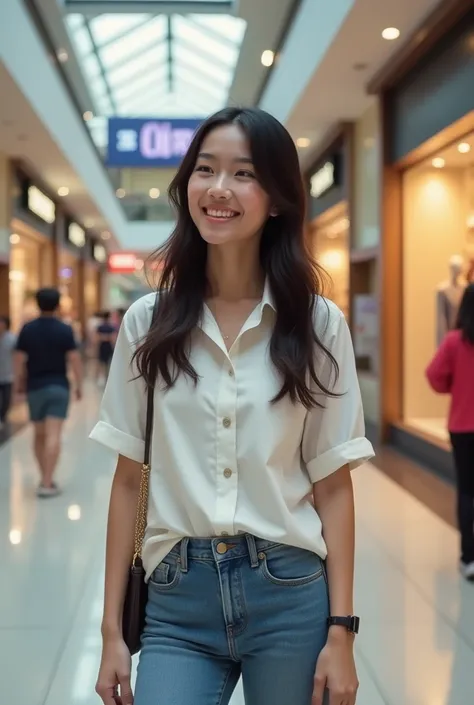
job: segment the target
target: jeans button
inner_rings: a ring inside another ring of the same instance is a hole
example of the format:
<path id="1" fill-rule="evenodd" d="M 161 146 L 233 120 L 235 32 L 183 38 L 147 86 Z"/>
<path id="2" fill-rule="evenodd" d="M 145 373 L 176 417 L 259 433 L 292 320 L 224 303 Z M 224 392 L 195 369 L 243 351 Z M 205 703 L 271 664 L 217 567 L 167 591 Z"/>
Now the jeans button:
<path id="1" fill-rule="evenodd" d="M 223 542 L 219 542 L 216 547 L 217 553 L 221 554 L 222 555 L 226 553 L 227 551 L 227 545 Z"/>

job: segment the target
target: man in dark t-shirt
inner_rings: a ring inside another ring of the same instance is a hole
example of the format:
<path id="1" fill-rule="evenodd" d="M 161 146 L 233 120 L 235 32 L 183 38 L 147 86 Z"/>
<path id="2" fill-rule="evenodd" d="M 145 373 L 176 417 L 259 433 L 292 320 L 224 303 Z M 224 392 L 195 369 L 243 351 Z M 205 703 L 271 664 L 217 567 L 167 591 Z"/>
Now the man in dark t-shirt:
<path id="1" fill-rule="evenodd" d="M 70 395 L 68 369 L 69 362 L 76 387 L 76 398 L 80 399 L 82 395 L 82 373 L 81 360 L 74 337 L 72 327 L 60 321 L 57 315 L 60 298 L 59 292 L 55 289 L 47 288 L 38 291 L 36 298 L 41 314 L 38 318 L 25 324 L 18 337 L 15 359 L 15 392 L 26 391 L 27 395 L 30 417 L 35 429 L 34 450 L 41 474 L 41 481 L 37 491 L 38 497 L 50 497 L 58 494 L 59 490 L 53 478 L 60 452 L 63 421 L 67 418 Z"/>

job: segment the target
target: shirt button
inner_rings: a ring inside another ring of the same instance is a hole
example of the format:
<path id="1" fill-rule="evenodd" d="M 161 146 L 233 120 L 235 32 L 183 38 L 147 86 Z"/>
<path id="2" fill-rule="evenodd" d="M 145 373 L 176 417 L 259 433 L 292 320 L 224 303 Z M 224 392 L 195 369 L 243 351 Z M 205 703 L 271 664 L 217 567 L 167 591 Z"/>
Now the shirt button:
<path id="1" fill-rule="evenodd" d="M 234 377 L 234 371 L 231 369 L 229 369 L 228 374 L 230 377 Z"/>
<path id="2" fill-rule="evenodd" d="M 229 428 L 231 425 L 231 420 L 229 417 L 225 417 L 223 420 L 223 425 L 225 428 Z"/>
<path id="3" fill-rule="evenodd" d="M 232 476 L 232 470 L 230 468 L 226 468 L 223 473 L 225 478 L 228 479 Z"/>

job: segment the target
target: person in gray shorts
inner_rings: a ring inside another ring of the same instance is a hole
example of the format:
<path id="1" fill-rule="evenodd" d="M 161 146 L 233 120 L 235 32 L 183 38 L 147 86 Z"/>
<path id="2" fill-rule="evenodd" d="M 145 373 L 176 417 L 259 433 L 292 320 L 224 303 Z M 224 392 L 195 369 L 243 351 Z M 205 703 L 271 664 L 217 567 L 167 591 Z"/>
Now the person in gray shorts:
<path id="1" fill-rule="evenodd" d="M 30 417 L 34 425 L 34 451 L 42 478 L 37 491 L 38 497 L 50 497 L 59 494 L 59 489 L 53 478 L 60 452 L 63 423 L 67 416 L 70 398 L 70 390 L 67 372 L 69 363 L 76 385 L 75 393 L 78 400 L 82 395 L 82 372 L 81 361 L 71 326 L 65 324 L 57 316 L 60 299 L 59 293 L 56 289 L 46 288 L 38 291 L 36 298 L 41 314 L 38 318 L 27 323 L 20 332 L 17 343 L 15 358 L 15 393 L 22 392 L 26 388 Z"/>

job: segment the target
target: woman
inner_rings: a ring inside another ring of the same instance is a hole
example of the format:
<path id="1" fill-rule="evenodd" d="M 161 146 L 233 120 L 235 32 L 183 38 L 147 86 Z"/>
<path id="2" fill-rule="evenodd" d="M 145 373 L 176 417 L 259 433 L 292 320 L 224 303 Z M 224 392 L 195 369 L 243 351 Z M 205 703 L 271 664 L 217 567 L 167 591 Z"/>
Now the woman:
<path id="1" fill-rule="evenodd" d="M 448 422 L 457 477 L 457 507 L 458 521 L 461 537 L 461 571 L 466 579 L 474 581 L 474 284 L 470 284 L 466 289 L 460 306 L 457 329 L 448 333 L 427 370 L 428 381 L 435 392 L 451 395 L 451 404 Z"/>
<path id="2" fill-rule="evenodd" d="M 362 410 L 350 334 L 340 310 L 319 296 L 321 278 L 304 245 L 305 196 L 294 142 L 279 121 L 257 109 L 227 108 L 201 125 L 169 189 L 178 223 L 170 239 L 158 253 L 164 260 L 156 318 L 148 333 L 155 299 L 153 293 L 134 303 L 125 316 L 117 344 L 99 422 L 91 436 L 120 453 L 112 491 L 109 516 L 102 660 L 97 688 L 105 705 L 111 705 L 115 686 L 120 684 L 122 703 L 131 703 L 130 658 L 121 635 L 121 615 L 127 574 L 133 548 L 134 521 L 144 448 L 146 385 L 156 383 L 148 519 L 143 555 L 149 586 L 147 618 L 137 676 L 135 705 L 225 705 L 242 674 L 247 705 L 321 705 L 326 687 L 332 693 L 331 705 L 354 705 L 357 683 L 352 646 L 358 621 L 353 615 L 354 511 L 350 469 L 372 456 L 372 447 L 364 437 Z M 341 617 L 341 624 L 329 626 L 328 616 Z"/>

